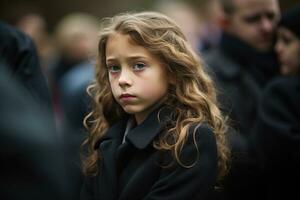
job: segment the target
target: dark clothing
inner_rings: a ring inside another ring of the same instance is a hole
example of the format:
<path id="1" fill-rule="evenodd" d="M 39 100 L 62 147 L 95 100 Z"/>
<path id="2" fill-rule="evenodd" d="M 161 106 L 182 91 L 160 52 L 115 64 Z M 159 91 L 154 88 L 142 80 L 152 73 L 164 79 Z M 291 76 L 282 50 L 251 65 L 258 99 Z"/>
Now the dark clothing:
<path id="1" fill-rule="evenodd" d="M 61 143 L 57 140 L 51 116 L 47 110 L 43 110 L 36 103 L 23 87 L 16 82 L 7 74 L 11 73 L 2 65 L 0 67 L 0 88 L 1 92 L 0 111 L 0 191 L 0 199 L 19 200 L 54 200 L 68 200 L 72 191 L 69 191 L 69 184 L 66 178 L 62 147 Z"/>
<path id="2" fill-rule="evenodd" d="M 65 160 L 68 165 L 68 175 L 72 178 L 74 187 L 74 193 L 78 195 L 73 198 L 72 200 L 79 199 L 80 193 L 80 189 L 82 185 L 83 181 L 83 177 L 81 165 L 80 154 L 80 146 L 84 140 L 86 134 L 86 130 L 83 125 L 84 116 L 85 117 L 89 111 L 90 99 L 87 93 L 87 87 L 93 79 L 94 73 L 94 69 L 92 63 L 88 62 L 84 62 L 73 68 L 64 75 L 59 83 L 62 110 L 64 115 L 62 127 L 63 128 L 62 132 L 64 144 L 66 148 L 67 156 Z"/>
<path id="3" fill-rule="evenodd" d="M 231 167 L 229 173 L 224 182 L 224 198 L 229 200 L 242 199 L 256 199 L 260 197 L 259 195 L 261 187 L 258 186 L 262 183 L 257 181 L 260 177 L 262 173 L 253 154 L 249 145 L 249 140 L 257 119 L 257 113 L 259 100 L 264 87 L 278 72 L 278 64 L 274 52 L 264 53 L 258 52 L 246 43 L 231 35 L 224 33 L 221 39 L 219 47 L 208 52 L 203 56 L 208 68 L 215 80 L 220 93 L 218 98 L 222 109 L 225 114 L 229 115 L 231 122 L 231 126 L 239 132 L 228 134 L 232 156 Z"/>
<path id="4" fill-rule="evenodd" d="M 259 109 L 259 116 L 258 121 L 253 139 L 253 144 L 260 162 L 265 173 L 265 177 L 261 177 L 260 182 L 264 182 L 264 189 L 266 193 L 266 199 L 292 199 L 293 196 L 298 196 L 298 190 L 300 174 L 299 170 L 300 168 L 300 93 L 300 76 L 296 77 L 287 77 L 275 79 L 268 85 L 263 94 Z"/>
<path id="5" fill-rule="evenodd" d="M 212 75 L 215 77 L 220 94 L 220 102 L 226 114 L 228 113 L 232 121 L 234 127 L 242 134 L 248 136 L 254 126 L 257 115 L 257 105 L 262 89 L 278 72 L 278 64 L 274 52 L 264 53 L 258 52 L 242 41 L 235 37 L 228 34 L 224 33 L 221 40 L 219 48 L 214 49 L 204 55 L 204 60 L 208 66 L 208 70 L 212 71 Z"/>
<path id="6" fill-rule="evenodd" d="M 52 107 L 49 90 L 44 77 L 41 70 L 39 61 L 35 46 L 30 38 L 20 31 L 4 23 L 0 22 L 0 62 L 5 63 L 1 67 L 6 66 L 10 73 L 12 77 L 19 81 L 22 86 L 26 88 L 33 97 L 46 107 Z"/>
<path id="7" fill-rule="evenodd" d="M 89 99 L 90 99 L 87 92 L 87 88 L 91 83 L 94 77 L 94 68 L 92 62 L 84 62 L 75 66 L 66 73 L 61 79 L 59 83 L 61 101 L 61 105 L 66 121 L 70 124 L 72 128 L 77 129 L 84 129 L 83 124 L 83 120 L 90 110 L 88 105 L 90 105 Z"/>
<path id="8" fill-rule="evenodd" d="M 184 165 L 194 165 L 187 168 L 178 164 L 173 159 L 169 152 L 159 151 L 154 148 L 152 143 L 165 133 L 165 128 L 169 122 L 169 112 L 164 109 L 160 112 L 161 123 L 158 120 L 158 110 L 151 113 L 145 121 L 141 124 L 129 131 L 126 137 L 125 143 L 121 144 L 125 130 L 127 119 L 125 118 L 110 128 L 105 136 L 99 142 L 97 146 L 103 159 L 100 165 L 100 170 L 97 176 L 87 179 L 82 191 L 82 200 L 100 199 L 119 200 L 147 200 L 154 199 L 158 200 L 167 199 L 173 200 L 194 199 L 208 199 L 210 195 L 214 192 L 214 186 L 216 182 L 218 167 L 217 150 L 215 137 L 211 129 L 204 125 L 201 125 L 197 128 L 192 128 L 189 132 L 189 137 L 180 155 L 181 160 Z M 195 138 L 199 151 L 199 155 L 193 141 L 193 130 L 195 130 Z"/>
<path id="9" fill-rule="evenodd" d="M 65 55 L 62 55 L 58 57 L 56 61 L 52 64 L 50 72 L 55 83 L 59 83 L 66 73 L 67 73 L 75 66 L 79 65 L 79 64 L 87 61 L 87 59 L 69 58 L 69 57 Z"/>

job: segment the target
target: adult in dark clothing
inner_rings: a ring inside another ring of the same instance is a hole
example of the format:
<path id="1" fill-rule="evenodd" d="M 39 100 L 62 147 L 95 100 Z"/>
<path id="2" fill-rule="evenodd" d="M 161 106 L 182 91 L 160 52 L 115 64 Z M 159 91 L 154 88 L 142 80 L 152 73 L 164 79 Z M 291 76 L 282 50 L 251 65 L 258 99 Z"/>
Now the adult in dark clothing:
<path id="1" fill-rule="evenodd" d="M 300 174 L 299 170 L 300 168 L 300 103 L 300 5 L 284 14 L 280 22 L 278 30 L 278 39 L 276 44 L 276 48 L 281 64 L 280 68 L 283 76 L 272 81 L 265 89 L 260 103 L 258 120 L 253 139 L 253 144 L 262 167 L 266 175 L 260 181 L 264 181 L 266 194 L 265 199 L 291 199 L 298 195 L 298 190 Z"/>
<path id="2" fill-rule="evenodd" d="M 220 17 L 223 33 L 219 46 L 204 54 L 204 59 L 208 67 L 214 76 L 220 91 L 219 98 L 224 110 L 230 117 L 232 121 L 232 126 L 236 129 L 239 134 L 233 133 L 229 135 L 229 139 L 233 155 L 230 172 L 224 183 L 224 195 L 225 199 L 255 199 L 259 198 L 257 189 L 261 188 L 257 180 L 261 173 L 260 169 L 252 155 L 249 146 L 249 137 L 255 124 L 257 117 L 257 105 L 263 88 L 278 72 L 276 55 L 273 50 L 275 28 L 279 18 L 279 6 L 277 0 L 220 0 L 219 3 L 223 13 Z"/>
<path id="3" fill-rule="evenodd" d="M 41 71 L 35 47 L 29 37 L 12 27 L 0 22 L 0 68 L 1 94 L 1 132 L 0 130 L 1 138 L 1 187 L 1 199 L 68 199 L 71 195 L 71 186 L 67 186 L 68 178 L 65 172 L 65 153 L 61 141 L 56 133 L 48 90 L 46 83 Z"/>
<path id="4" fill-rule="evenodd" d="M 271 52 L 262 53 L 257 51 L 239 39 L 230 34 L 224 33 L 220 42 L 220 47 L 211 51 L 206 57 L 207 63 L 212 70 L 220 90 L 220 94 L 219 98 L 225 112 L 229 114 L 232 121 L 232 125 L 244 136 L 248 136 L 251 131 L 256 119 L 257 113 L 257 104 L 262 90 L 266 83 L 277 74 L 277 61 L 275 55 L 275 53 Z"/>
<path id="5" fill-rule="evenodd" d="M 39 61 L 35 46 L 31 39 L 26 35 L 20 31 L 0 21 L 0 61 L 4 63 L 2 67 L 6 66 L 8 68 L 9 74 L 20 82 L 22 86 L 26 88 L 29 92 L 36 100 L 47 108 L 51 108 L 51 100 L 49 90 L 44 76 L 41 70 Z"/>
<path id="6" fill-rule="evenodd" d="M 38 200 L 42 199 L 51 200 L 69 199 L 70 195 L 68 179 L 66 179 L 62 147 L 56 137 L 51 117 L 48 110 L 42 110 L 23 87 L 8 75 L 12 73 L 6 69 L 8 68 L 1 64 L 0 71 L 0 88 L 1 92 L 0 115 L 0 177 L 1 199 L 17 200 L 21 199 L 28 200 Z"/>
<path id="7" fill-rule="evenodd" d="M 268 81 L 276 75 L 278 70 L 278 65 L 275 53 L 272 49 L 274 31 L 279 15 L 279 7 L 276 0 L 220 0 L 224 13 L 220 21 L 222 21 L 223 34 L 218 48 L 214 49 L 209 52 L 205 53 L 204 58 L 209 68 L 214 74 L 221 93 L 220 98 L 224 108 L 230 115 L 234 127 L 243 135 L 248 135 L 253 127 L 256 117 L 257 103 L 262 89 Z"/>

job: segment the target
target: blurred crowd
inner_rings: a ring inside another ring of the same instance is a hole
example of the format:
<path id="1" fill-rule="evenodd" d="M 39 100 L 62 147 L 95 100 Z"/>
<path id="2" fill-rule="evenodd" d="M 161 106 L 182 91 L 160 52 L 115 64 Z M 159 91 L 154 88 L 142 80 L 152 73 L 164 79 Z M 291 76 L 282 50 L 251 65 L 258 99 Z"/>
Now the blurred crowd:
<path id="1" fill-rule="evenodd" d="M 217 191 L 214 199 L 286 199 L 297 193 L 300 159 L 300 4 L 291 9 L 282 11 L 277 0 L 210 0 L 198 7 L 190 1 L 156 1 L 152 9 L 164 13 L 176 21 L 183 30 L 188 40 L 201 57 L 206 68 L 213 78 L 219 91 L 219 101 L 223 112 L 229 116 L 231 128 L 228 134 L 228 139 L 232 154 L 229 173 L 224 180 L 222 189 Z M 36 13 L 28 13 L 19 18 L 14 25 L 0 21 L 0 86 L 3 94 L 1 100 L 1 132 L 1 176 L 1 199 L 78 199 L 83 177 L 80 164 L 80 146 L 87 134 L 83 124 L 84 117 L 88 114 L 90 102 L 86 89 L 94 78 L 94 66 L 97 54 L 97 39 L 99 19 L 87 13 L 70 13 L 62 18 L 55 27 L 53 33 L 49 33 L 47 27 L 47 19 Z"/>

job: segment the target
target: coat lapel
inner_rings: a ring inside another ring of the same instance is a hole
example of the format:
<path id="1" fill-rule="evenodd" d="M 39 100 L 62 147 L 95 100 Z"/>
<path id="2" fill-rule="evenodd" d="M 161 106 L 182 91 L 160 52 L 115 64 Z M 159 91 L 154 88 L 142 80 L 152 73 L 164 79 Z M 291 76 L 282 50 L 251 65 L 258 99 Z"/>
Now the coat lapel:
<path id="1" fill-rule="evenodd" d="M 101 158 L 100 174 L 99 179 L 99 188 L 100 192 L 99 196 L 104 199 L 116 200 L 118 198 L 117 193 L 118 178 L 117 175 L 117 163 L 116 159 L 118 146 L 121 144 L 122 139 L 126 124 L 127 119 L 124 119 L 115 125 L 110 128 L 105 136 L 99 141 L 98 141 Z"/>
<path id="2" fill-rule="evenodd" d="M 119 187 L 118 189 L 119 182 L 118 182 L 120 170 L 117 167 L 121 164 L 117 161 L 122 158 L 122 151 L 126 151 L 128 144 L 127 146 L 121 145 L 126 126 L 127 121 L 129 116 L 125 117 L 119 122 L 110 128 L 108 130 L 105 136 L 99 140 L 96 144 L 95 148 L 99 148 L 101 157 L 101 162 L 99 178 L 99 191 L 100 189 L 99 198 L 104 199 L 114 200 L 118 199 Z M 144 122 L 130 131 L 127 136 L 127 140 L 137 149 L 142 149 L 146 148 L 161 131 L 165 123 L 169 122 L 171 110 L 167 109 L 158 109 L 153 112 L 150 115 Z M 124 146 L 125 147 L 120 149 L 120 147 Z"/>
<path id="3" fill-rule="evenodd" d="M 127 138 L 136 148 L 141 150 L 142 149 L 146 148 L 149 144 L 153 142 L 154 138 L 161 132 L 166 123 L 168 123 L 171 119 L 170 120 L 170 115 L 172 111 L 170 109 L 163 107 L 165 108 L 159 108 L 154 111 L 139 125 L 133 129 L 128 132 Z"/>

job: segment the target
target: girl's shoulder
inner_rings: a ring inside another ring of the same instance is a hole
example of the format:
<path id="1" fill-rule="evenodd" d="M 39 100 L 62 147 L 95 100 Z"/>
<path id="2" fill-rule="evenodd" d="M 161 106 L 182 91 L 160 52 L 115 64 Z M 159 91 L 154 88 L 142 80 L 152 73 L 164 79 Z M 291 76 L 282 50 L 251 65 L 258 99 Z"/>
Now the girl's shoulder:
<path id="1" fill-rule="evenodd" d="M 212 128 L 207 124 L 203 123 L 203 124 L 192 125 L 189 129 L 187 133 L 188 134 L 183 146 L 182 145 L 182 150 L 179 155 L 179 159 L 183 165 L 188 166 L 192 166 L 197 163 L 198 163 L 199 160 L 205 160 L 205 162 L 217 163 L 217 148 L 216 139 Z"/>
<path id="2" fill-rule="evenodd" d="M 190 139 L 194 139 L 196 141 L 203 141 L 215 143 L 215 135 L 213 129 L 206 123 L 202 123 L 200 124 L 192 125 L 189 130 L 188 133 L 188 138 Z"/>

